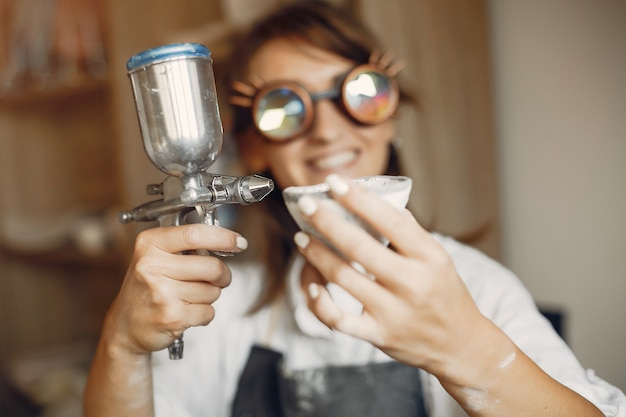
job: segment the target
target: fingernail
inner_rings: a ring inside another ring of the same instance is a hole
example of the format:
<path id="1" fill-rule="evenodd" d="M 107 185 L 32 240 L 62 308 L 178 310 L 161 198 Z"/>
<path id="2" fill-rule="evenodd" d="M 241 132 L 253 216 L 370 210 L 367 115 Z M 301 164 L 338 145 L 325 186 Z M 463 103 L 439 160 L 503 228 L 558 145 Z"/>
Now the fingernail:
<path id="1" fill-rule="evenodd" d="M 236 241 L 236 245 L 238 249 L 243 250 L 247 249 L 248 245 L 248 243 L 247 239 L 241 236 L 237 236 Z"/>
<path id="2" fill-rule="evenodd" d="M 309 245 L 310 239 L 308 235 L 306 233 L 299 231 L 294 236 L 294 241 L 299 248 L 304 249 Z"/>
<path id="3" fill-rule="evenodd" d="M 315 283 L 310 283 L 308 286 L 308 291 L 310 298 L 314 300 L 318 298 L 320 294 L 320 292 L 319 285 Z"/>
<path id="4" fill-rule="evenodd" d="M 300 211 L 304 214 L 308 216 L 311 216 L 317 210 L 318 206 L 318 205 L 314 198 L 313 198 L 309 196 L 305 195 L 298 200 L 298 206 Z"/>
<path id="5" fill-rule="evenodd" d="M 327 176 L 325 181 L 328 185 L 331 191 L 336 195 L 341 196 L 347 193 L 349 186 L 347 182 L 337 174 L 331 174 Z"/>

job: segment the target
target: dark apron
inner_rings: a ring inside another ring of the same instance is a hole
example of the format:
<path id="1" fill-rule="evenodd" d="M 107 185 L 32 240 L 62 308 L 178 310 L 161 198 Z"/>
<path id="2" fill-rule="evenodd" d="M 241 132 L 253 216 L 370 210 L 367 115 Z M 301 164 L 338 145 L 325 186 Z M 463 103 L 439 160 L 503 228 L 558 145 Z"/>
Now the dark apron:
<path id="1" fill-rule="evenodd" d="M 416 368 L 396 362 L 377 363 L 360 366 L 334 366 L 307 370 L 287 371 L 282 369 L 283 354 L 255 345 L 251 350 L 248 360 L 240 379 L 232 410 L 232 417 L 427 417 L 422 396 L 419 372 Z"/>

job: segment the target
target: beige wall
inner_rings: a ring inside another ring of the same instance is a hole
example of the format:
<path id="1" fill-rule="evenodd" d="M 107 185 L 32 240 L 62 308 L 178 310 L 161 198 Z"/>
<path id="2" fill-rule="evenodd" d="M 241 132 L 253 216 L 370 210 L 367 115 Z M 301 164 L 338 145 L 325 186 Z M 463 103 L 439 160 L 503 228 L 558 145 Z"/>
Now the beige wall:
<path id="1" fill-rule="evenodd" d="M 499 154 L 504 256 L 505 263 L 520 275 L 540 304 L 562 306 L 568 314 L 567 336 L 570 344 L 582 363 L 622 389 L 626 389 L 626 131 L 626 2 L 619 0 L 539 0 L 521 1 L 491 0 L 490 5 L 498 150 Z"/>

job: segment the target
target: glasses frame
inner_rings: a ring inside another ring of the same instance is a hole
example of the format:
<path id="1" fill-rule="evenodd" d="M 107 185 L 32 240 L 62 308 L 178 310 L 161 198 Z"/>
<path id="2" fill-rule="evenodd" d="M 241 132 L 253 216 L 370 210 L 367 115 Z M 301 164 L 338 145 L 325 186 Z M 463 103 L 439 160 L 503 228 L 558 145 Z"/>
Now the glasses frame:
<path id="1" fill-rule="evenodd" d="M 251 107 L 251 112 L 255 130 L 266 139 L 275 142 L 287 142 L 298 138 L 311 129 L 315 116 L 315 103 L 320 100 L 330 99 L 353 121 L 361 125 L 373 125 L 382 123 L 388 120 L 396 113 L 400 99 L 400 93 L 396 78 L 382 70 L 378 65 L 367 63 L 357 65 L 340 78 L 337 86 L 331 90 L 315 93 L 311 93 L 300 84 L 294 81 L 280 81 L 272 82 L 258 89 L 251 99 L 251 104 L 245 105 L 239 102 L 233 104 Z M 283 88 L 292 91 L 300 99 L 304 106 L 304 119 L 299 129 L 287 137 L 276 137 L 268 134 L 260 129 L 255 116 L 259 110 L 262 101 L 269 93 Z M 349 82 L 355 79 L 356 75 L 365 72 L 375 72 L 389 81 L 390 91 L 390 101 L 385 112 L 379 115 L 367 116 L 346 105 L 347 101 L 346 87 Z"/>

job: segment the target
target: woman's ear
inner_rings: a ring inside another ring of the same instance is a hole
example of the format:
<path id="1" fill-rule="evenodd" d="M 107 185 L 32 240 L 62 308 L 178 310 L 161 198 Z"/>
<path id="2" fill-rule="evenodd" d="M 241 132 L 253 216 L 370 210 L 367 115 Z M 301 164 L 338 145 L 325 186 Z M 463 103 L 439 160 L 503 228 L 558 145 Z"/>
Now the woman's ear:
<path id="1" fill-rule="evenodd" d="M 249 131 L 243 134 L 237 142 L 238 152 L 242 162 L 250 173 L 257 173 L 265 171 L 269 166 L 265 157 L 263 146 L 263 140 L 252 128 Z"/>

